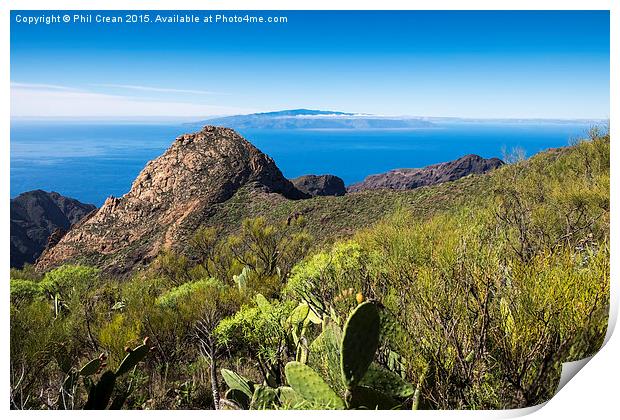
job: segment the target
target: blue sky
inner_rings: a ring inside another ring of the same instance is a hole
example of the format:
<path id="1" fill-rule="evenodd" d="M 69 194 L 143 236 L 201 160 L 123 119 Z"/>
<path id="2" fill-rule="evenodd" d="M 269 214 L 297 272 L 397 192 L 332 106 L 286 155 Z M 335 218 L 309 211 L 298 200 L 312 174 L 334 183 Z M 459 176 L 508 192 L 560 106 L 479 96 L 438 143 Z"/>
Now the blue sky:
<path id="1" fill-rule="evenodd" d="M 26 16 L 52 15 L 64 12 L 11 12 L 11 116 L 81 117 L 176 116 L 188 117 L 300 108 L 309 108 L 389 115 L 446 116 L 486 118 L 609 118 L 609 12 L 603 11 L 407 12 L 247 12 L 254 16 L 287 16 L 288 23 L 172 24 L 74 24 L 28 25 L 16 22 L 17 15 Z M 242 15 L 246 12 L 201 12 L 192 13 L 201 16 L 212 14 Z M 89 11 L 82 14 L 120 16 L 126 13 Z M 187 12 L 149 12 L 151 21 L 158 15 L 182 14 Z"/>

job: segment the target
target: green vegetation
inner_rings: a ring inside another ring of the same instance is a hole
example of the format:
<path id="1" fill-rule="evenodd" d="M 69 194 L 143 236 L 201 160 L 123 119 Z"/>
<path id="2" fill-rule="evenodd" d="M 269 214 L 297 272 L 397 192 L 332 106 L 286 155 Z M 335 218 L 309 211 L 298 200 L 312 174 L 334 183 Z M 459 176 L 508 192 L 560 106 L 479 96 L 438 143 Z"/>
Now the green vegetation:
<path id="1" fill-rule="evenodd" d="M 609 304 L 609 134 L 593 130 L 588 140 L 511 163 L 490 174 L 412 191 L 363 193 L 290 202 L 273 196 L 268 200 L 257 200 L 245 189 L 226 201 L 181 251 L 163 251 L 148 268 L 129 278 L 113 278 L 91 266 L 67 265 L 40 275 L 29 267 L 11 272 L 11 407 L 15 409 L 131 408 L 272 409 L 486 409 L 523 407 L 541 403 L 554 395 L 563 362 L 592 355 L 601 347 L 606 332 Z"/>

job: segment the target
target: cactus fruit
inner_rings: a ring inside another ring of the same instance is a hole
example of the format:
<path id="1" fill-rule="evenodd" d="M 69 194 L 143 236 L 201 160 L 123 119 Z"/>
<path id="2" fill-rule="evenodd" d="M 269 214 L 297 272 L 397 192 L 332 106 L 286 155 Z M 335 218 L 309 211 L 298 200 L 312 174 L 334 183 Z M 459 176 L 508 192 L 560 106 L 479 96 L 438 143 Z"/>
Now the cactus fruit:
<path id="1" fill-rule="evenodd" d="M 91 388 L 84 409 L 89 410 L 103 410 L 107 407 L 113 392 L 117 376 L 112 371 L 106 371 L 101 377 L 99 381 Z"/>
<path id="2" fill-rule="evenodd" d="M 393 398 L 407 398 L 413 395 L 415 390 L 412 384 L 406 381 L 400 376 L 374 363 L 372 363 L 362 380 L 361 380 L 359 384 L 371 388 Z"/>
<path id="3" fill-rule="evenodd" d="M 102 364 L 102 360 L 99 358 L 95 358 L 97 359 L 93 359 L 87 363 L 79 370 L 79 374 L 82 376 L 89 376 L 94 374 L 98 372 Z"/>
<path id="4" fill-rule="evenodd" d="M 380 318 L 379 313 L 375 304 L 371 302 L 364 302 L 357 307 L 350 315 L 345 325 L 341 345 L 341 372 L 343 380 L 348 389 L 356 385 L 364 376 L 369 366 L 373 360 L 379 343 L 380 325 Z"/>
<path id="5" fill-rule="evenodd" d="M 365 299 L 362 293 L 360 292 L 359 291 L 356 295 L 356 300 L 358 304 L 361 304 Z"/>
<path id="6" fill-rule="evenodd" d="M 244 393 L 247 397 L 251 399 L 253 397 L 255 385 L 250 381 L 241 376 L 234 372 L 227 369 L 221 369 L 221 373 L 224 380 L 230 389 L 235 389 L 240 391 Z"/>
<path id="7" fill-rule="evenodd" d="M 292 389 L 307 401 L 319 404 L 323 407 L 333 409 L 341 409 L 345 408 L 344 402 L 314 370 L 306 365 L 298 362 L 289 362 L 285 367 L 285 372 L 287 380 Z"/>

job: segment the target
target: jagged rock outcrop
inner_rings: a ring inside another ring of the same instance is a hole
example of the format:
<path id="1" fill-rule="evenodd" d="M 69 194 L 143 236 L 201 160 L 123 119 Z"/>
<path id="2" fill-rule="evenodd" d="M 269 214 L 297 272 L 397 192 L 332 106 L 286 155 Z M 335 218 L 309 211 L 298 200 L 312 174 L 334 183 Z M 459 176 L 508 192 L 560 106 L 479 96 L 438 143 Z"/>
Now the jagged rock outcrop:
<path id="1" fill-rule="evenodd" d="M 382 174 L 373 175 L 369 176 L 362 182 L 350 185 L 347 189 L 348 192 L 358 192 L 366 190 L 387 189 L 400 190 L 413 189 L 424 186 L 428 186 L 456 180 L 465 176 L 472 174 L 482 174 L 499 167 L 505 163 L 497 158 L 486 159 L 474 154 L 470 154 L 456 160 L 432 165 L 421 168 L 409 169 L 395 169 Z"/>
<path id="2" fill-rule="evenodd" d="M 305 175 L 290 180 L 296 188 L 303 192 L 312 196 L 341 196 L 346 194 L 346 189 L 342 179 L 334 175 Z"/>
<path id="3" fill-rule="evenodd" d="M 148 163 L 133 183 L 129 192 L 120 198 L 109 197 L 96 213 L 83 222 L 75 226 L 54 246 L 44 252 L 37 263 L 37 269 L 45 270 L 69 261 L 86 261 L 114 274 L 123 274 L 142 264 L 148 263 L 162 249 L 183 247 L 197 228 L 214 213 L 214 206 L 227 200 L 242 186 L 250 186 L 264 192 L 281 194 L 291 200 L 309 197 L 295 188 L 292 183 L 285 178 L 272 160 L 231 129 L 211 126 L 206 126 L 199 132 L 179 136 L 164 154 Z"/>
<path id="4" fill-rule="evenodd" d="M 48 192 L 41 190 L 34 190 L 21 194 L 10 201 L 10 263 L 11 267 L 21 268 L 25 263 L 33 263 L 39 256 L 47 245 L 51 237 L 57 238 L 62 232 L 66 232 L 69 228 L 95 209 L 94 205 L 81 203 L 77 200 L 63 196 L 56 192 Z"/>

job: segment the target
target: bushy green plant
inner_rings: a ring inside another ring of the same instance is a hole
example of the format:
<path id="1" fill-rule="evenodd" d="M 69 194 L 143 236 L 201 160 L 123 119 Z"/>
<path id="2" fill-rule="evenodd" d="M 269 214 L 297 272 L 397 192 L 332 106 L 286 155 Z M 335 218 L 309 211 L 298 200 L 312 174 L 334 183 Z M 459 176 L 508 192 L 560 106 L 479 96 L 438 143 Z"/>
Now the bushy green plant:
<path id="1" fill-rule="evenodd" d="M 232 316 L 221 321 L 215 330 L 218 340 L 222 345 L 232 349 L 236 349 L 240 354 L 247 353 L 255 360 L 264 379 L 281 383 L 281 372 L 286 361 L 285 354 L 287 341 L 290 337 L 287 320 L 296 306 L 294 302 L 269 301 L 260 294 L 255 297 L 253 305 L 246 305 Z"/>
<path id="2" fill-rule="evenodd" d="M 191 265 L 188 258 L 171 250 L 167 249 L 162 251 L 150 265 L 150 270 L 153 275 L 165 278 L 169 281 L 172 286 L 178 286 L 182 284 L 193 280 L 193 279 L 190 273 L 191 269 Z"/>
<path id="3" fill-rule="evenodd" d="M 332 315 L 332 311 L 336 311 L 338 317 L 344 317 L 356 304 L 356 294 L 361 293 L 364 297 L 373 296 L 373 283 L 368 274 L 368 256 L 359 244 L 354 241 L 336 242 L 329 251 L 317 253 L 294 267 L 284 290 L 284 294 L 296 300 L 306 301 L 317 315 Z"/>
<path id="4" fill-rule="evenodd" d="M 65 265 L 46 273 L 40 282 L 40 287 L 47 293 L 51 295 L 58 294 L 65 296 L 75 293 L 80 293 L 85 289 L 94 285 L 100 273 L 99 269 L 92 267 L 76 265 Z"/>
<path id="5" fill-rule="evenodd" d="M 10 289 L 11 301 L 16 304 L 23 302 L 33 301 L 35 298 L 43 296 L 44 292 L 41 287 L 39 283 L 31 280 L 11 279 L 10 282 Z"/>

